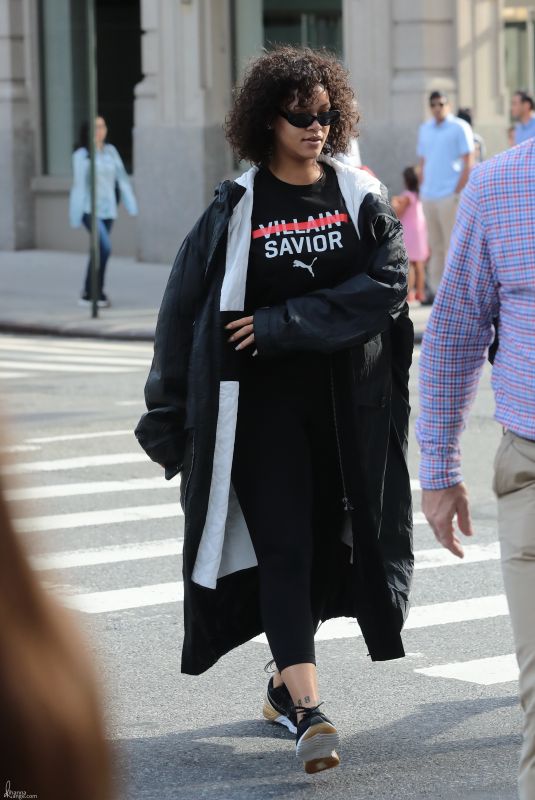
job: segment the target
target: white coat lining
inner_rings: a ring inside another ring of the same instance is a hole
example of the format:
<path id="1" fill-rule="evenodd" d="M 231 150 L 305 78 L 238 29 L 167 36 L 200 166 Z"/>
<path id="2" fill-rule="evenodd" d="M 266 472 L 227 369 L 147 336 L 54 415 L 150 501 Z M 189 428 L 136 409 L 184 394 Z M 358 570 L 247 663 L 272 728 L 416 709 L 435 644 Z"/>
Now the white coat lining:
<path id="1" fill-rule="evenodd" d="M 193 582 L 215 590 L 218 577 L 257 565 L 257 560 L 242 512 L 231 484 L 231 474 L 238 406 L 239 385 L 238 381 L 220 381 L 219 406 L 208 509 L 192 575 Z M 220 306 L 221 311 L 243 311 L 250 243 L 254 179 L 258 168 L 253 166 L 235 181 L 247 189 L 236 206 L 229 222 L 225 272 L 221 291 Z M 358 235 L 358 217 L 360 206 L 365 196 L 370 193 L 381 195 L 380 181 L 365 171 L 352 167 L 327 156 L 320 156 L 319 160 L 329 164 L 336 172 L 341 192 Z M 351 533 L 346 521 L 343 540 L 351 545 Z"/>

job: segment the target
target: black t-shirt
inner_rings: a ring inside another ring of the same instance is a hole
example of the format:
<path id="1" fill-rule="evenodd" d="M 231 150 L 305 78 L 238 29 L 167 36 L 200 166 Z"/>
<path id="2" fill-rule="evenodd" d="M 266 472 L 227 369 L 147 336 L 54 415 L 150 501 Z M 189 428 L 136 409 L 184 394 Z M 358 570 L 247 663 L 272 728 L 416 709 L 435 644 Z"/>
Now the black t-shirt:
<path id="1" fill-rule="evenodd" d="M 350 218 L 333 168 L 324 163 L 324 174 L 320 180 L 310 185 L 293 185 L 279 180 L 265 167 L 260 169 L 255 178 L 252 217 L 252 230 L 245 299 L 246 314 L 253 314 L 258 308 L 275 305 L 293 297 L 301 296 L 317 289 L 329 288 L 343 281 L 354 273 L 354 263 L 358 255 L 358 236 Z"/>

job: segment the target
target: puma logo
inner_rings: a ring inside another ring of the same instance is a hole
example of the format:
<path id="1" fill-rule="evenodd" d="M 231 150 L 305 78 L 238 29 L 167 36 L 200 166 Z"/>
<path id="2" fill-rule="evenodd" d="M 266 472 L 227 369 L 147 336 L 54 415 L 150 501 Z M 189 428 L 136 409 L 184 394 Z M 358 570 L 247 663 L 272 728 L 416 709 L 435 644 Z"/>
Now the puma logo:
<path id="1" fill-rule="evenodd" d="M 298 267 L 303 268 L 308 270 L 313 277 L 315 277 L 312 268 L 313 265 L 317 259 L 317 257 L 315 257 L 310 265 L 307 264 L 299 260 L 294 260 L 293 263 L 293 267 Z"/>

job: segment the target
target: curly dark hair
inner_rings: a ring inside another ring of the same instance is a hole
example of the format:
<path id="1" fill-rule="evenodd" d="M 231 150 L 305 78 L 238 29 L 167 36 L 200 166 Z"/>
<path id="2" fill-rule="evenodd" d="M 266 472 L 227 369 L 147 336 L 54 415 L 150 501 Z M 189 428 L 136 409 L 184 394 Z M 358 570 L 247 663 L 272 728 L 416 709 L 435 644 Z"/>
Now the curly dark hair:
<path id="1" fill-rule="evenodd" d="M 327 154 L 348 152 L 351 137 L 358 135 L 357 126 L 359 115 L 347 72 L 332 53 L 324 49 L 318 50 L 288 46 L 278 46 L 256 59 L 248 66 L 242 85 L 235 90 L 233 106 L 225 121 L 226 137 L 238 158 L 260 165 L 268 162 L 273 149 L 273 131 L 267 126 L 276 116 L 280 108 L 292 100 L 296 91 L 300 105 L 306 106 L 314 96 L 314 91 L 319 83 L 328 93 L 332 108 L 341 110 L 340 120 L 332 124 L 324 149 Z"/>

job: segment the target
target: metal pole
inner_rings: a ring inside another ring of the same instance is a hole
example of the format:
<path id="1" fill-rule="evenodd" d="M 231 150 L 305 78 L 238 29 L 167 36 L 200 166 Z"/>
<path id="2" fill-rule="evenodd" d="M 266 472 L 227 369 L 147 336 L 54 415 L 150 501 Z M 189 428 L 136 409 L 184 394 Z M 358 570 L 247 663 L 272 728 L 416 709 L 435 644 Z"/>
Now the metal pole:
<path id="1" fill-rule="evenodd" d="M 91 256 L 91 284 L 92 318 L 98 317 L 98 278 L 100 262 L 99 234 L 97 212 L 97 189 L 96 170 L 95 121 L 97 113 L 97 77 L 96 54 L 95 9 L 95 0 L 86 0 L 87 8 L 88 52 L 88 97 L 89 131 L 90 175 L 91 219 L 91 244 L 90 248 Z"/>

